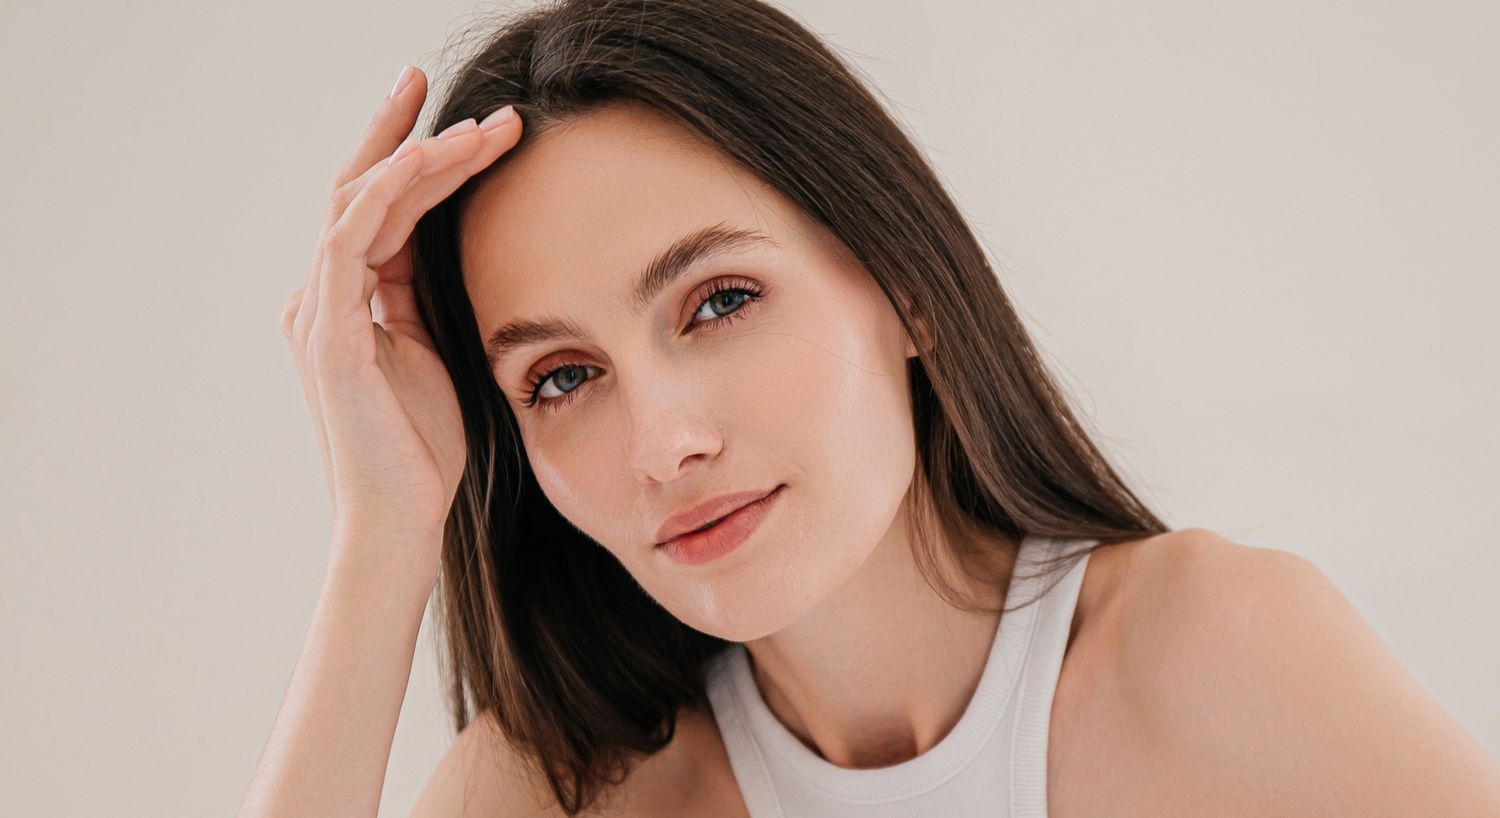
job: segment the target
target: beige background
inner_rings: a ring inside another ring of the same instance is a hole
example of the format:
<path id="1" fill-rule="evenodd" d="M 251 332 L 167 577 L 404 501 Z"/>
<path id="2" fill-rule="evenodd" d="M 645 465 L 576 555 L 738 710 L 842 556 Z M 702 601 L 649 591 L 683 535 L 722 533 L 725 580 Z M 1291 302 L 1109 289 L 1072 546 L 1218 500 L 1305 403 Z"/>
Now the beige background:
<path id="1" fill-rule="evenodd" d="M 805 0 L 788 6 L 866 70 L 935 162 L 1003 270 L 1003 282 L 1107 447 L 1174 527 L 1207 526 L 1243 543 L 1296 551 L 1322 568 L 1372 622 L 1413 675 L 1493 752 L 1500 753 L 1497 495 L 1497 306 L 1500 302 L 1500 5 L 1490 2 L 1165 2 L 873 3 L 868 0 Z M 280 304 L 306 273 L 328 185 L 404 60 L 436 74 L 447 38 L 473 19 L 469 2 L 54 3 L 6 0 L 0 10 L 3 290 L 0 300 L 0 639 L 0 812 L 9 815 L 230 815 L 240 801 L 288 680 L 321 582 L 329 530 L 327 501 L 312 427 L 278 322 Z M 403 816 L 450 737 L 425 629 L 391 758 L 382 815 Z"/>

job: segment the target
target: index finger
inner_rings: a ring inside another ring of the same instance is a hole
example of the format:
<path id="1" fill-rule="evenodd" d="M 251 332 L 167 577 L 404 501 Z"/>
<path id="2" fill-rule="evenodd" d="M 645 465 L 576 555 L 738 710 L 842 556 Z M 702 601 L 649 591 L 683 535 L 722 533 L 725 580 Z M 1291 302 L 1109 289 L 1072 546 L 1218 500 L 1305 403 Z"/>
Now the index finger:
<path id="1" fill-rule="evenodd" d="M 398 85 L 404 80 L 404 87 L 384 99 L 352 154 L 340 171 L 334 185 L 336 189 L 359 177 L 376 164 L 390 156 L 411 133 L 416 124 L 426 94 L 427 78 L 416 66 L 406 65 L 398 79 Z"/>

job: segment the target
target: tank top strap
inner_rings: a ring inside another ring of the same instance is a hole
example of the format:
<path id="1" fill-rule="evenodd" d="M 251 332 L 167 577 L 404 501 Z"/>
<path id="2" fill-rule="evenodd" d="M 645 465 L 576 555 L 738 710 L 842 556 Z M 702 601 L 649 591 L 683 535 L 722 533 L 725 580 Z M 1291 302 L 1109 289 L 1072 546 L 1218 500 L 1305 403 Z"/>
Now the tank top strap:
<path id="1" fill-rule="evenodd" d="M 1027 660 L 1016 690 L 1016 713 L 1012 736 L 1011 761 L 1011 814 L 1017 818 L 1044 818 L 1047 814 L 1047 756 L 1052 706 L 1084 576 L 1091 551 L 1087 551 L 1068 567 L 1036 604 L 1038 609 Z M 1053 558 L 1072 554 L 1088 543 L 1072 540 L 1046 538 L 1038 552 Z"/>

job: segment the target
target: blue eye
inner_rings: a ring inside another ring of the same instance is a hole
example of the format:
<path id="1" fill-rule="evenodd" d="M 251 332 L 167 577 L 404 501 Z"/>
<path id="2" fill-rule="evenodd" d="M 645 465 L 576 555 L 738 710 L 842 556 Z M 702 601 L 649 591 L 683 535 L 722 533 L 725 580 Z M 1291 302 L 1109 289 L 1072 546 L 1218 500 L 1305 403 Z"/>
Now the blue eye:
<path id="1" fill-rule="evenodd" d="M 583 371 L 596 368 L 570 361 L 528 380 L 527 396 L 522 405 L 528 408 L 537 407 L 544 411 L 552 411 L 572 401 L 574 393 L 583 382 Z M 715 281 L 699 303 L 695 318 L 702 315 L 705 307 L 709 309 L 707 320 L 693 322 L 692 326 L 715 325 L 726 324 L 743 315 L 743 306 L 750 301 L 758 301 L 765 296 L 762 289 L 748 282 L 731 283 L 720 280 Z M 559 375 L 565 376 L 556 385 L 561 397 L 544 397 L 540 393 Z"/>

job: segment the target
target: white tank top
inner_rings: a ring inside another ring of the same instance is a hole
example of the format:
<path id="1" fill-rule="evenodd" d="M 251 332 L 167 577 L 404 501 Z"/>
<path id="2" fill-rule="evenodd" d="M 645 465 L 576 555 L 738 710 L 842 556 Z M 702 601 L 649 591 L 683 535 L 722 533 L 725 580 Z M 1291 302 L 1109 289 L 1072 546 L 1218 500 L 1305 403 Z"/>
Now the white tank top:
<path id="1" fill-rule="evenodd" d="M 832 764 L 808 748 L 772 714 L 758 690 L 742 643 L 710 659 L 705 677 L 709 699 L 750 818 L 929 818 L 936 815 L 957 818 L 1045 818 L 1048 734 L 1052 700 L 1088 555 L 1083 556 L 1036 603 L 1002 615 L 977 688 L 956 725 L 931 749 L 907 761 L 881 768 L 851 769 Z M 1038 573 L 1035 558 L 1073 552 L 1074 542 L 1028 534 L 1021 542 L 1017 567 L 1009 579 L 1006 607 L 1032 600 L 1055 575 L 1033 577 L 1016 575 Z"/>

